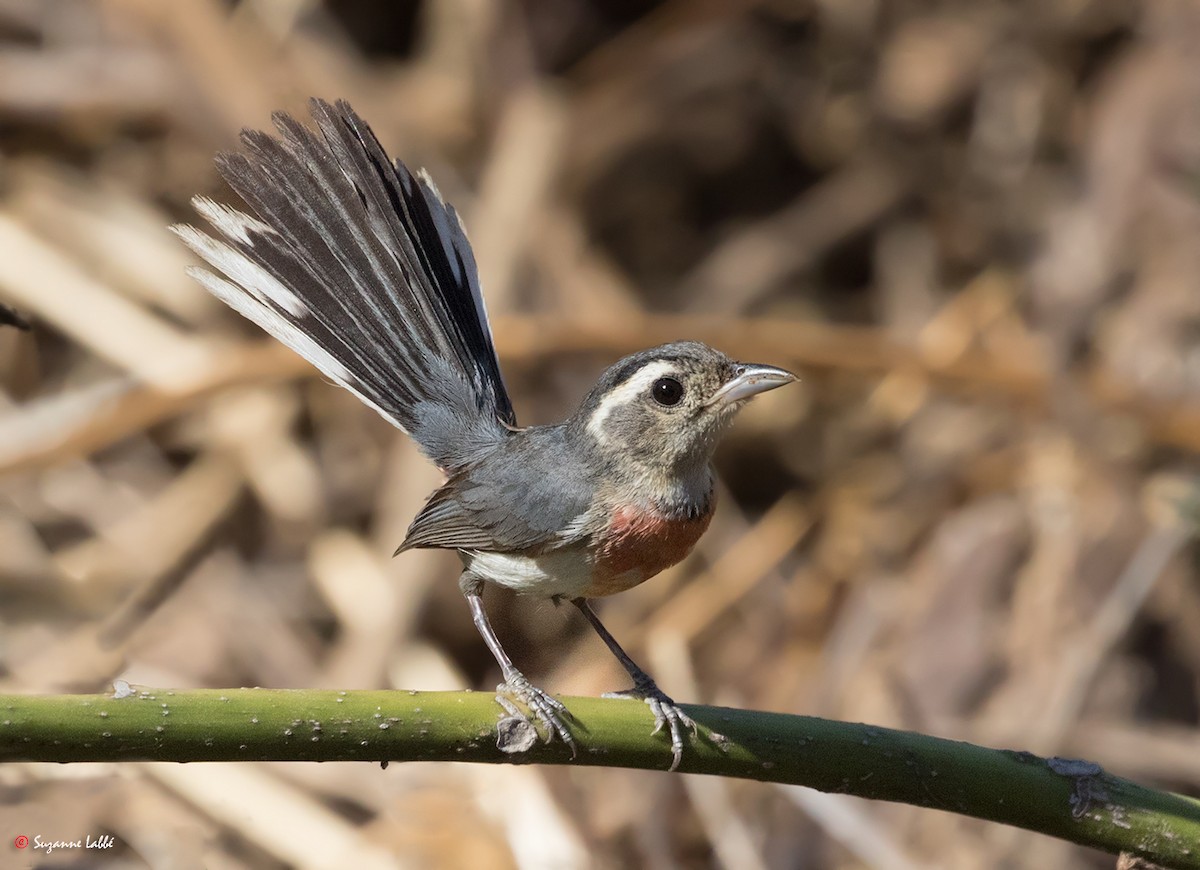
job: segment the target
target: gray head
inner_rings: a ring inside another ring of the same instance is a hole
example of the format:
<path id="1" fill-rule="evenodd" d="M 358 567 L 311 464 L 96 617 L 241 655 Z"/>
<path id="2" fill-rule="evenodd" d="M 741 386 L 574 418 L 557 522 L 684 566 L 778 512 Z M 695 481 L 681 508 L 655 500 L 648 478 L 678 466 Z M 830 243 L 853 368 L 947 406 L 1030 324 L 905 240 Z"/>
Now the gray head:
<path id="1" fill-rule="evenodd" d="M 737 362 L 701 342 L 679 341 L 630 355 L 608 368 L 569 423 L 604 454 L 621 456 L 622 461 L 662 475 L 683 475 L 708 465 L 719 437 L 738 410 L 754 395 L 790 383 L 796 377 L 784 370 L 770 366 Z"/>

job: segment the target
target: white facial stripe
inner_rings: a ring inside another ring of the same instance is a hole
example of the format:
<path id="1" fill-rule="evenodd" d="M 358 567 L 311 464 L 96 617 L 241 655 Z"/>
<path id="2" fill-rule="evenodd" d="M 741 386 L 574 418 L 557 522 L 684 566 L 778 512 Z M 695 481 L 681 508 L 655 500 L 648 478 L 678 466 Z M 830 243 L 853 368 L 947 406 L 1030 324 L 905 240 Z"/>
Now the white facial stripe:
<path id="1" fill-rule="evenodd" d="M 672 374 L 676 371 L 676 363 L 659 359 L 646 365 L 604 397 L 591 414 L 587 427 L 589 432 L 601 443 L 606 442 L 605 422 L 613 410 L 634 400 L 649 389 L 658 378 Z"/>

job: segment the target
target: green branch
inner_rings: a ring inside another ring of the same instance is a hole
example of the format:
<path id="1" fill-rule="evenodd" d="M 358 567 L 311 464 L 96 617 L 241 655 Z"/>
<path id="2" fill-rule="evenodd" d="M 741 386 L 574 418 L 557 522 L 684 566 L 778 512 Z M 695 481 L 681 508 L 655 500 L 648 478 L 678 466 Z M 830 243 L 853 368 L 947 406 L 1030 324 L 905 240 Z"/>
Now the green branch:
<path id="1" fill-rule="evenodd" d="M 653 718 L 644 704 L 612 699 L 567 698 L 579 750 L 575 759 L 561 743 L 543 744 L 523 722 L 507 717 L 491 695 L 465 692 L 225 690 L 174 691 L 135 689 L 118 682 L 116 694 L 60 696 L 0 695 L 0 762 L 31 761 L 433 761 L 516 762 L 666 769 L 672 757 L 665 735 L 652 735 Z M 1131 852 L 1167 867 L 1200 868 L 1200 801 L 1152 790 L 1110 775 L 1091 762 L 1044 758 L 887 729 L 797 716 L 688 705 L 687 712 L 701 725 L 701 735 L 690 741 L 680 771 L 784 783 L 939 809 L 1021 827 L 1112 852 Z"/>

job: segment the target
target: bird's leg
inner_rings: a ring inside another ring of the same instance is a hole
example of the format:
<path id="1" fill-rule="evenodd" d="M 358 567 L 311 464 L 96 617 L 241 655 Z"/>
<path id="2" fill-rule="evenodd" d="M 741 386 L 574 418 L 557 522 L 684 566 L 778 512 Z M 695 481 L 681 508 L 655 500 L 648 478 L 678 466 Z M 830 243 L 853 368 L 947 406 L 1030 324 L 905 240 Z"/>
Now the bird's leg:
<path id="1" fill-rule="evenodd" d="M 475 627 L 500 667 L 505 682 L 496 691 L 509 693 L 522 701 L 547 729 L 547 743 L 555 733 L 571 750 L 573 757 L 577 751 L 575 740 L 563 721 L 568 712 L 562 703 L 534 685 L 514 666 L 494 632 L 484 610 L 481 596 L 483 581 L 465 570 L 460 578 L 459 584 L 470 608 Z"/>
<path id="2" fill-rule="evenodd" d="M 576 598 L 571 601 L 583 614 L 600 637 L 633 679 L 634 685 L 631 689 L 618 692 L 606 693 L 604 697 L 629 697 L 645 700 L 656 718 L 656 726 L 653 733 L 657 733 L 665 727 L 669 728 L 673 755 L 673 762 L 669 770 L 675 770 L 681 763 L 684 745 L 683 728 L 690 728 L 695 735 L 697 725 L 675 702 L 658 687 L 652 677 L 635 663 L 601 622 L 585 598 Z"/>

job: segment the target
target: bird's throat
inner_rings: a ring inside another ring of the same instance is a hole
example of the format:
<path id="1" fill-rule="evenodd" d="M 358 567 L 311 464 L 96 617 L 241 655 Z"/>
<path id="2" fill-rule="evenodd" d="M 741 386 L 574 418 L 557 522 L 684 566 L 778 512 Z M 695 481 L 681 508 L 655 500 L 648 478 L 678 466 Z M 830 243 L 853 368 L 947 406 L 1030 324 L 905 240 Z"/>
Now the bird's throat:
<path id="1" fill-rule="evenodd" d="M 714 491 L 714 477 L 711 467 L 706 463 L 698 463 L 680 472 L 672 473 L 651 467 L 629 467 L 621 483 L 612 494 L 612 500 L 619 505 L 628 506 L 636 505 L 671 519 L 685 519 L 697 517 L 710 512 Z"/>

